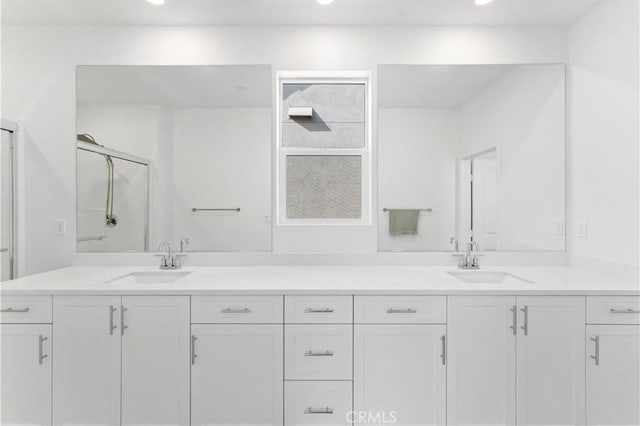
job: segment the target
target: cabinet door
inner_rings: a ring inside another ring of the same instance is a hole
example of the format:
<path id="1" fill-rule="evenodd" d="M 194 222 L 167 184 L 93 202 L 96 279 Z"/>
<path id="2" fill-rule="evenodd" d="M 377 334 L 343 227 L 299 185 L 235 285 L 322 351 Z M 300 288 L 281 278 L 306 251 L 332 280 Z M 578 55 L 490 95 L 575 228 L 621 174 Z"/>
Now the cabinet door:
<path id="1" fill-rule="evenodd" d="M 1 377 L 1 424 L 6 426 L 13 425 L 51 425 L 51 372 L 51 325 L 1 325 L 0 329 L 1 349 L 0 365 Z"/>
<path id="2" fill-rule="evenodd" d="M 122 320 L 124 327 L 122 335 L 122 425 L 148 425 L 152 424 L 173 425 L 189 425 L 190 329 L 189 296 L 123 296 L 122 301 L 123 310 Z"/>
<path id="3" fill-rule="evenodd" d="M 192 325 L 193 350 L 191 371 L 192 399 L 192 425 L 250 425 L 255 426 L 283 424 L 283 325 L 256 324 L 254 325 Z"/>
<path id="4" fill-rule="evenodd" d="M 640 425 L 640 420 L 640 357 L 640 326 L 634 325 L 595 325 L 587 327 L 587 420 L 587 425 Z"/>
<path id="5" fill-rule="evenodd" d="M 120 425 L 120 375 L 121 337 L 117 321 L 121 298 L 117 296 L 55 296 L 54 300 L 53 351 L 54 368 L 53 387 L 53 416 L 55 425 Z"/>
<path id="6" fill-rule="evenodd" d="M 356 423 L 410 425 L 444 425 L 446 421 L 446 386 L 445 343 L 446 325 L 355 325 L 354 330 L 354 406 Z"/>
<path id="7" fill-rule="evenodd" d="M 516 373 L 515 296 L 460 296 L 449 297 L 448 318 L 448 357 L 447 416 L 449 425 L 468 425 L 475 424 L 498 425 L 515 425 L 515 407 Z"/>
<path id="8" fill-rule="evenodd" d="M 519 328 L 517 344 L 517 425 L 584 425 L 585 417 L 585 297 L 549 296 L 526 296 L 517 298 L 519 318 Z"/>

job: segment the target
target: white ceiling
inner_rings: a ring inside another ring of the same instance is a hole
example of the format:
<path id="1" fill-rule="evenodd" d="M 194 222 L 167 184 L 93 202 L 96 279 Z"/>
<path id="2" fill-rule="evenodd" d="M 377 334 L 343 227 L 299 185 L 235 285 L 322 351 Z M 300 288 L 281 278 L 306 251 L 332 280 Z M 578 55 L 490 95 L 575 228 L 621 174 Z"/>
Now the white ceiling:
<path id="1" fill-rule="evenodd" d="M 495 0 L 492 5 L 481 7 L 475 6 L 472 0 L 336 0 L 330 6 L 321 6 L 313 0 L 166 0 L 165 6 L 154 6 L 143 0 L 1 0 L 2 21 L 3 25 L 419 25 L 452 26 L 488 25 L 567 26 L 574 22 L 602 0 Z"/>
<path id="2" fill-rule="evenodd" d="M 256 65 L 246 66 L 86 66 L 78 67 L 77 87 L 77 102 L 81 105 L 133 104 L 156 105 L 175 108 L 228 108 L 271 107 L 271 84 L 272 72 L 270 66 Z"/>
<path id="3" fill-rule="evenodd" d="M 409 65 L 386 65 L 379 67 L 378 78 L 378 105 L 382 108 L 440 108 L 451 109 L 460 107 L 482 90 L 493 84 L 508 72 L 513 69 L 514 65 L 427 65 L 423 66 Z"/>

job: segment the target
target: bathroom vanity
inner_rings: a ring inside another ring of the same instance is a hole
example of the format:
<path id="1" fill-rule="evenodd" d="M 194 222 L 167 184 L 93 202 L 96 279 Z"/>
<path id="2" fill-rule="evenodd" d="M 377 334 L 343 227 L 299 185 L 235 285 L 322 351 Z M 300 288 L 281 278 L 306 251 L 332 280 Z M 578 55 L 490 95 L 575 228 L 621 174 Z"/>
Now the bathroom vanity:
<path id="1" fill-rule="evenodd" d="M 3 424 L 53 424 L 138 425 L 145 424 L 206 425 L 250 424 L 255 425 L 349 424 L 453 425 L 474 423 L 497 424 L 611 425 L 639 423 L 640 295 L 637 283 L 568 267 L 503 268 L 469 272 L 477 275 L 464 281 L 451 275 L 455 267 L 207 267 L 161 272 L 154 268 L 110 267 L 74 267 L 3 283 L 2 310 Z"/>

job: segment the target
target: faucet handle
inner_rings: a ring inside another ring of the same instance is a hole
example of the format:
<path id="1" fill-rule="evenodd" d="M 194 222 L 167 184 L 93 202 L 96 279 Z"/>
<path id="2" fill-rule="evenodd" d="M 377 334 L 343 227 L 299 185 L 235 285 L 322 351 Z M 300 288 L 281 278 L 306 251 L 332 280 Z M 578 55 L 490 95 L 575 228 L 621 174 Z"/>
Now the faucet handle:
<path id="1" fill-rule="evenodd" d="M 190 239 L 187 237 L 183 237 L 180 241 L 180 251 L 181 253 L 184 252 L 184 246 L 190 244 Z"/>

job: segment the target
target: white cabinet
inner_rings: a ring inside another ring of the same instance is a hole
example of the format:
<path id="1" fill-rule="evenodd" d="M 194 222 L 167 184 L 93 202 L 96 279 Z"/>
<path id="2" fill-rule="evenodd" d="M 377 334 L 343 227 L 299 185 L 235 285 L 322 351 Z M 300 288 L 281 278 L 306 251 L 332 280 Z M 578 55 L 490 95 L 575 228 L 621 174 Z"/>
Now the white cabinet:
<path id="1" fill-rule="evenodd" d="M 550 296 L 517 297 L 520 329 L 517 338 L 517 425 L 583 425 L 585 421 L 585 297 Z"/>
<path id="2" fill-rule="evenodd" d="M 357 422 L 365 424 L 387 424 L 391 422 L 397 425 L 444 425 L 446 421 L 446 325 L 392 325 L 355 325 L 354 330 L 354 409 Z"/>
<path id="3" fill-rule="evenodd" d="M 54 296 L 53 323 L 54 338 L 53 343 L 54 376 L 53 385 L 53 416 L 55 425 L 120 425 L 120 383 L 121 339 L 117 318 L 121 298 L 117 296 Z"/>
<path id="4" fill-rule="evenodd" d="M 228 325 L 224 324 L 193 324 L 192 329 L 192 342 L 193 348 L 191 374 L 191 416 L 193 425 L 283 425 L 283 325 L 257 324 Z"/>
<path id="5" fill-rule="evenodd" d="M 587 424 L 600 426 L 619 425 L 640 425 L 640 420 L 640 350 L 640 326 L 634 325 L 588 325 L 587 332 Z"/>
<path id="6" fill-rule="evenodd" d="M 189 425 L 189 297 L 143 296 L 138 297 L 102 296 L 54 297 L 53 321 L 54 343 L 53 419 L 56 425 L 80 424 L 91 425 L 143 425 L 148 424 Z"/>
<path id="7" fill-rule="evenodd" d="M 584 343 L 585 298 L 579 297 L 549 296 L 502 297 L 462 296 L 450 298 L 448 316 L 450 361 L 448 375 L 448 423 L 454 425 L 468 424 L 519 425 L 584 425 L 585 402 Z"/>
<path id="8" fill-rule="evenodd" d="M 1 350 L 0 363 L 1 381 L 1 424 L 5 426 L 14 425 L 51 425 L 51 340 L 52 336 L 51 325 L 28 324 L 30 325 L 4 324 L 0 328 Z"/>
<path id="9" fill-rule="evenodd" d="M 485 296 L 481 297 L 469 296 L 449 297 L 448 320 L 448 402 L 448 425 L 459 425 L 483 424 L 490 425 L 514 425 L 516 420 L 516 405 L 515 401 L 516 389 L 516 350 L 515 321 L 516 298 L 512 296 Z"/>
<path id="10" fill-rule="evenodd" d="M 122 425 L 149 425 L 153 424 L 172 425 L 189 425 L 190 331 L 190 321 L 189 298 L 180 296 L 123 296 L 122 301 L 122 320 L 125 327 L 122 336 Z"/>
<path id="11" fill-rule="evenodd" d="M 319 425 L 328 426 L 348 425 L 352 419 L 352 381 L 286 381 L 285 386 L 285 426 Z"/>

